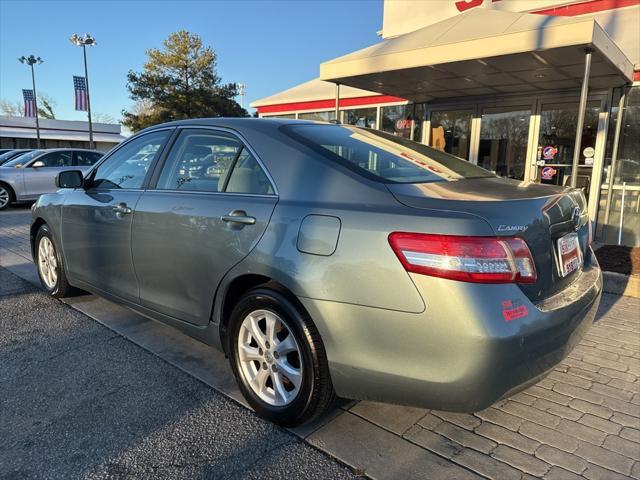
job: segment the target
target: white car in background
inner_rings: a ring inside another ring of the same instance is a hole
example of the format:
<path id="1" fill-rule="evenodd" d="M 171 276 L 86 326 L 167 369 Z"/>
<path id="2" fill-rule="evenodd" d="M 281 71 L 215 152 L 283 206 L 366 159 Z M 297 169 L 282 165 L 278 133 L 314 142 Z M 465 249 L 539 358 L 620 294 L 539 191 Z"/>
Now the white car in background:
<path id="1" fill-rule="evenodd" d="M 35 150 L 19 156 L 0 166 L 0 210 L 7 208 L 11 203 L 35 200 L 42 194 L 55 192 L 57 188 L 54 183 L 59 172 L 66 170 L 87 170 L 102 157 L 103 153 L 92 150 L 69 148 L 59 148 L 57 149 Z"/>

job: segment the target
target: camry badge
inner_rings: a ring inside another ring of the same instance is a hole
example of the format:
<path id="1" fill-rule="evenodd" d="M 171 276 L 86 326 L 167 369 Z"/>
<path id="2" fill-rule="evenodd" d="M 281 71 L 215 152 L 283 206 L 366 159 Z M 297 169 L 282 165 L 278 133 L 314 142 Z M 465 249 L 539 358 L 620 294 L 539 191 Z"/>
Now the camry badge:
<path id="1" fill-rule="evenodd" d="M 500 232 L 522 232 L 526 230 L 527 230 L 528 226 L 526 225 L 504 225 L 502 224 L 498 226 L 497 231 Z"/>

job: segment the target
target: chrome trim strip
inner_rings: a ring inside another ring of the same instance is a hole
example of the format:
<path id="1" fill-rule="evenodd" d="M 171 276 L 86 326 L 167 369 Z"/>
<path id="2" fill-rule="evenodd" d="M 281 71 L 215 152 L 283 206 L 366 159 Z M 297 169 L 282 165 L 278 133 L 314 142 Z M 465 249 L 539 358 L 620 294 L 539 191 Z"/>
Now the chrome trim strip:
<path id="1" fill-rule="evenodd" d="M 158 194 L 167 193 L 192 194 L 207 195 L 219 195 L 240 196 L 244 197 L 248 196 L 252 197 L 271 198 L 277 198 L 277 195 L 271 194 L 258 194 L 248 193 L 226 192 L 220 192 L 198 191 L 187 190 L 165 189 L 159 189 L 148 189 L 143 191 L 146 193 Z"/>

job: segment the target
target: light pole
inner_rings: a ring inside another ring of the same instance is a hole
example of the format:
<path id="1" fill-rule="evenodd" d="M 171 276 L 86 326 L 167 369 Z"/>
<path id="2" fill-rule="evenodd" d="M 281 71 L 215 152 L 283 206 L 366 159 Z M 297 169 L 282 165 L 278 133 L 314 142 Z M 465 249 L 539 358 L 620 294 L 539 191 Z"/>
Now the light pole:
<path id="1" fill-rule="evenodd" d="M 244 107 L 244 99 L 246 92 L 246 84 L 242 83 L 238 83 L 237 85 L 238 93 L 239 97 L 240 95 L 240 105 L 243 109 Z"/>
<path id="2" fill-rule="evenodd" d="M 35 57 L 33 54 L 28 57 L 22 56 L 17 59 L 23 64 L 30 66 L 31 70 L 32 80 L 32 84 L 34 99 L 34 106 L 36 123 L 37 141 L 37 148 L 40 149 L 41 144 L 38 112 L 37 97 L 36 87 L 35 80 L 34 65 L 43 63 L 43 60 L 39 57 Z"/>
<path id="3" fill-rule="evenodd" d="M 89 129 L 89 146 L 91 149 L 95 148 L 93 138 L 92 119 L 90 101 L 89 84 L 87 63 L 86 46 L 95 46 L 97 43 L 94 37 L 87 33 L 82 37 L 76 34 L 72 35 L 70 38 L 71 43 L 77 46 L 81 46 L 83 50 L 84 66 L 85 73 L 86 93 L 87 106 Z"/>

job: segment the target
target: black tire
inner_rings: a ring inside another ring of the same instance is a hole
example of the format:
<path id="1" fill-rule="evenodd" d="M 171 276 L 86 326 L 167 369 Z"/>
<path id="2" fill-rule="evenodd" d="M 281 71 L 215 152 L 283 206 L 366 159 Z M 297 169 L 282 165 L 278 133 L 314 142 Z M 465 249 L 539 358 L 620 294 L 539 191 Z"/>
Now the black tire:
<path id="1" fill-rule="evenodd" d="M 0 182 L 0 210 L 3 210 L 9 207 L 13 203 L 15 202 L 15 195 L 11 187 L 5 184 Z M 7 199 L 5 204 L 5 198 Z"/>
<path id="2" fill-rule="evenodd" d="M 229 327 L 228 343 L 231 365 L 241 391 L 247 401 L 256 412 L 260 416 L 282 426 L 291 427 L 306 423 L 318 417 L 332 405 L 335 399 L 335 394 L 330 377 L 325 349 L 317 329 L 309 317 L 294 299 L 290 299 L 287 293 L 266 287 L 257 287 L 245 293 L 237 302 L 232 312 Z M 243 320 L 252 312 L 258 310 L 266 310 L 276 314 L 294 336 L 301 354 L 302 378 L 299 391 L 291 402 L 283 406 L 274 406 L 261 399 L 250 386 L 240 365 L 238 350 L 238 340 Z"/>
<path id="3" fill-rule="evenodd" d="M 69 284 L 66 275 L 62 256 L 55 242 L 48 226 L 44 224 L 39 229 L 36 235 L 34 253 L 34 258 L 38 274 L 42 287 L 52 296 L 56 298 L 60 298 L 72 296 L 76 294 L 76 289 Z M 56 260 L 56 264 L 55 268 L 56 274 L 56 280 L 54 286 L 49 286 L 43 277 L 40 264 L 40 251 L 39 247 L 41 242 L 44 237 L 48 238 L 53 247 Z"/>

